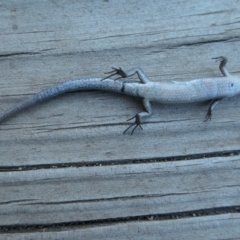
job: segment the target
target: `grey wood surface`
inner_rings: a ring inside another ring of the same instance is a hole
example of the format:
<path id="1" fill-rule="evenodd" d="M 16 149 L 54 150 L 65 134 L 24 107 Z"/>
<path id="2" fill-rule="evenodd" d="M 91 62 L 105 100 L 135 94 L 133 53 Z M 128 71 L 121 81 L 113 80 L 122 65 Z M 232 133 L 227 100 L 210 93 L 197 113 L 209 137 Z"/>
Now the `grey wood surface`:
<path id="1" fill-rule="evenodd" d="M 133 135 L 122 134 L 130 122 L 125 121 L 142 110 L 141 99 L 105 92 L 88 91 L 84 92 L 69 93 L 32 107 L 10 119 L 0 126 L 0 239 L 91 239 L 96 238 L 135 239 L 177 239 L 200 239 L 208 237 L 212 239 L 240 238 L 239 227 L 240 193 L 239 171 L 240 167 L 240 111 L 239 96 L 225 100 L 214 109 L 212 121 L 203 122 L 209 103 L 166 106 L 153 103 L 154 114 L 143 126 L 143 131 L 137 129 Z M 141 67 L 153 82 L 168 79 L 188 79 L 221 76 L 218 66 L 211 58 L 223 55 L 230 59 L 227 67 L 230 73 L 239 75 L 240 23 L 240 1 L 159 1 L 155 0 L 145 1 L 62 1 L 34 1 L 10 0 L 0 2 L 0 113 L 9 108 L 14 104 L 46 87 L 68 79 L 96 76 L 102 76 L 114 66 L 126 69 Z"/>

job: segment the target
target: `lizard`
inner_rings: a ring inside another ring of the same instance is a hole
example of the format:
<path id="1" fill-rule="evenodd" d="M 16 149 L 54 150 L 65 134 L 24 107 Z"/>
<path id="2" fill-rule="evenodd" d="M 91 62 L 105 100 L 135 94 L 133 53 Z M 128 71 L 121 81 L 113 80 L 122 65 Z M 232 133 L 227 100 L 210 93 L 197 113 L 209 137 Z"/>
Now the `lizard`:
<path id="1" fill-rule="evenodd" d="M 230 75 L 226 68 L 227 61 L 228 61 L 226 57 L 221 56 L 214 59 L 220 61 L 219 68 L 223 75 L 222 77 L 208 78 L 202 78 L 190 80 L 166 80 L 158 82 L 151 82 L 140 68 L 134 68 L 126 72 L 119 68 L 113 68 L 113 70 L 104 74 L 111 74 L 104 78 L 87 78 L 68 80 L 44 89 L 9 109 L 4 112 L 0 117 L 0 123 L 1 123 L 26 108 L 59 95 L 67 92 L 93 90 L 106 91 L 120 93 L 136 97 L 141 98 L 143 103 L 144 111 L 138 113 L 126 121 L 135 120 L 123 133 L 124 135 L 129 129 L 133 127 L 131 133 L 132 135 L 137 127 L 142 128 L 141 124 L 143 123 L 145 119 L 152 115 L 152 110 L 151 103 L 152 101 L 164 104 L 171 104 L 186 103 L 201 102 L 211 100 L 204 121 L 211 120 L 213 108 L 224 98 L 231 97 L 240 94 L 240 77 L 236 76 Z M 119 80 L 135 75 L 136 73 L 140 81 L 141 82 L 131 81 L 125 81 Z M 115 79 L 111 79 L 111 77 L 116 75 L 119 76 Z"/>

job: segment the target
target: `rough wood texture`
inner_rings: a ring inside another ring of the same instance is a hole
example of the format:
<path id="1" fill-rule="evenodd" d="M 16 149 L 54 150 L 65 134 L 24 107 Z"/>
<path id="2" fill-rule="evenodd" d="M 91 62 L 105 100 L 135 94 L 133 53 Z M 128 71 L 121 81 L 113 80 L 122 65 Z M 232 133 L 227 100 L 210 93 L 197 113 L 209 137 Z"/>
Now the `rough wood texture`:
<path id="1" fill-rule="evenodd" d="M 217 106 L 211 122 L 203 123 L 208 104 L 191 104 L 176 106 L 165 106 L 153 104 L 154 114 L 143 127 L 145 131 L 137 130 L 133 136 L 121 134 L 129 124 L 126 120 L 142 109 L 141 100 L 117 94 L 91 91 L 78 93 L 70 93 L 30 108 L 0 126 L 0 239 L 32 239 L 42 238 L 49 239 L 110 238 L 148 239 L 160 236 L 164 239 L 179 239 L 224 238 L 236 238 L 240 236 L 239 228 L 240 184 L 239 180 L 240 158 L 240 97 L 227 99 Z M 202 77 L 221 76 L 218 66 L 211 58 L 223 55 L 229 58 L 228 69 L 231 74 L 239 74 L 240 24 L 240 5 L 238 1 L 159 1 L 155 0 L 123 1 L 36 1 L 9 0 L 0 3 L 0 112 L 41 89 L 68 79 L 92 76 L 101 76 L 113 66 L 125 69 L 141 67 L 153 82 L 165 79 L 188 79 Z M 211 216 L 194 217 L 200 211 Z M 139 218 L 151 219 L 151 215 L 155 221 L 138 221 Z M 181 219 L 169 219 L 172 215 Z M 180 218 L 187 212 L 187 216 Z"/>

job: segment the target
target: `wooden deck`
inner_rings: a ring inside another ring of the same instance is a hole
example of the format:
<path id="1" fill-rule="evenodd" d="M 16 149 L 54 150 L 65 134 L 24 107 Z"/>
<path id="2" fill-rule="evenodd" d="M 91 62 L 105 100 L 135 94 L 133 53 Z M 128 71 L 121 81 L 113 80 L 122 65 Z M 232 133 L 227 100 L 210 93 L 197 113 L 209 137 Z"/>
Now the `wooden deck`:
<path id="1" fill-rule="evenodd" d="M 66 94 L 30 108 L 12 118 L 0 126 L 0 239 L 191 239 L 240 239 L 240 96 L 225 100 L 214 109 L 212 121 L 203 122 L 209 103 L 166 106 L 153 103 L 154 114 L 143 126 L 143 131 L 137 129 L 133 135 L 122 133 L 130 123 L 125 121 L 143 109 L 140 99 L 112 93 L 91 91 Z M 235 0 L 225 1 L 160 1 L 156 0 L 120 1 L 115 0 L 95 1 L 50 1 L 10 0 L 0 2 L 0 112 L 44 88 L 68 79 L 96 76 L 103 77 L 105 72 L 119 66 L 126 70 L 135 67 L 141 67 L 152 81 L 160 81 L 166 79 L 188 79 L 221 76 L 218 66 L 211 57 L 226 56 L 229 60 L 227 67 L 231 74 L 240 74 L 240 2 Z"/>

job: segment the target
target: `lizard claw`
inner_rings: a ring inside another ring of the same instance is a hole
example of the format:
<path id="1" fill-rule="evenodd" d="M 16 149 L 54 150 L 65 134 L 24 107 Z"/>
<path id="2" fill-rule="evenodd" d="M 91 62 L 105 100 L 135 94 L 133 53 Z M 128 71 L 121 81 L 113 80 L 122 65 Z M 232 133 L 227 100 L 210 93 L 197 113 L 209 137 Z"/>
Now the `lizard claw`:
<path id="1" fill-rule="evenodd" d="M 216 62 L 221 61 L 227 60 L 227 58 L 223 56 L 220 56 L 218 57 L 211 58 L 216 60 Z"/>
<path id="2" fill-rule="evenodd" d="M 208 121 L 209 119 L 211 121 L 212 114 L 211 109 L 209 109 L 205 117 L 204 122 Z"/>
<path id="3" fill-rule="evenodd" d="M 117 80 L 122 78 L 126 78 L 127 76 L 127 74 L 119 67 L 120 68 L 116 68 L 112 67 L 113 70 L 109 72 L 103 73 L 106 74 L 111 74 L 106 77 L 100 80 L 102 81 L 115 75 L 119 75 L 121 76 L 113 80 Z"/>
<path id="4" fill-rule="evenodd" d="M 131 135 L 132 135 L 137 127 L 140 127 L 141 130 L 143 130 L 142 125 L 141 127 L 140 119 L 138 114 L 135 115 L 135 116 L 127 120 L 128 121 L 129 121 L 135 118 L 134 124 L 133 122 L 123 133 L 124 134 L 133 126 L 134 126 L 132 132 L 131 130 Z"/>

